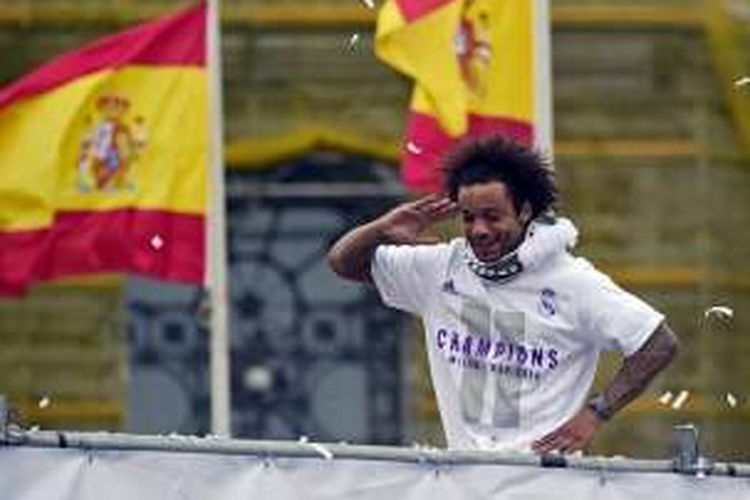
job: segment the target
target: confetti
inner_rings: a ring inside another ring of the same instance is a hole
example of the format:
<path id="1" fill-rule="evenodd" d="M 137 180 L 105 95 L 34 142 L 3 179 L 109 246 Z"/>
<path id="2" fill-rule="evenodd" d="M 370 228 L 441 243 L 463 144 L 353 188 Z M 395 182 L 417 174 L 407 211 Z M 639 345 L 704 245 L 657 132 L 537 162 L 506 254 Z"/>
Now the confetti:
<path id="1" fill-rule="evenodd" d="M 727 393 L 726 396 L 726 400 L 729 406 L 733 408 L 737 407 L 737 398 L 731 393 Z"/>
<path id="2" fill-rule="evenodd" d="M 375 8 L 374 0 L 361 0 L 361 3 L 366 7 L 371 10 Z"/>
<path id="3" fill-rule="evenodd" d="M 266 366 L 252 366 L 245 371 L 244 376 L 244 383 L 247 388 L 255 391 L 262 392 L 269 390 L 273 384 L 273 374 Z"/>
<path id="4" fill-rule="evenodd" d="M 726 306 L 712 306 L 704 311 L 704 317 L 708 319 L 711 315 L 720 319 L 730 319 L 733 317 L 734 311 L 730 308 Z"/>
<path id="5" fill-rule="evenodd" d="M 327 448 L 322 445 L 318 443 L 309 443 L 311 447 L 317 451 L 325 460 L 332 460 L 334 457 L 333 453 Z"/>
<path id="6" fill-rule="evenodd" d="M 358 33 L 353 33 L 349 39 L 349 47 L 351 48 L 353 47 L 359 42 L 360 36 Z"/>
<path id="7" fill-rule="evenodd" d="M 744 76 L 739 78 L 734 81 L 734 86 L 737 87 L 741 87 L 750 84 L 750 76 Z"/>
<path id="8" fill-rule="evenodd" d="M 422 149 L 412 141 L 408 141 L 406 148 L 408 152 L 413 154 L 418 155 L 422 154 Z"/>
<path id="9" fill-rule="evenodd" d="M 673 403 L 672 404 L 672 408 L 676 410 L 679 410 L 687 400 L 690 394 L 688 390 L 682 390 L 675 399 Z"/>
<path id="10" fill-rule="evenodd" d="M 154 235 L 156 236 L 153 236 L 150 242 L 151 246 L 156 250 L 158 250 L 163 247 L 164 243 L 163 239 L 158 235 Z"/>
<path id="11" fill-rule="evenodd" d="M 41 398 L 38 403 L 38 407 L 43 409 L 48 407 L 50 405 L 50 401 L 49 397 L 45 396 Z"/>
<path id="12" fill-rule="evenodd" d="M 671 391 L 667 391 L 658 398 L 659 402 L 664 405 L 668 405 L 671 401 L 673 397 L 673 393 Z"/>

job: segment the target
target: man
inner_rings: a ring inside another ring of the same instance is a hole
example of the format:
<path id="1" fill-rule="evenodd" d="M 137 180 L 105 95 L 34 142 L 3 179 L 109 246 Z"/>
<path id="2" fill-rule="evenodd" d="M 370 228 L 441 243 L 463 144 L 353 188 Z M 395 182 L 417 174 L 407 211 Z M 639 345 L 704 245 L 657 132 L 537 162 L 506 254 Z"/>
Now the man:
<path id="1" fill-rule="evenodd" d="M 668 365 L 676 353 L 677 341 L 661 314 L 636 297 L 622 290 L 585 260 L 569 254 L 578 234 L 570 221 L 550 215 L 558 198 L 551 171 L 535 152 L 493 135 L 461 144 L 445 161 L 447 197 L 433 196 L 402 204 L 380 217 L 345 234 L 329 251 L 330 266 L 341 277 L 375 284 L 385 303 L 423 318 L 431 373 L 449 448 L 522 450 L 568 453 L 585 449 L 605 421 L 644 391 L 649 382 Z M 625 356 L 619 372 L 601 394 L 587 400 L 601 350 L 620 350 Z M 424 229 L 459 212 L 465 236 L 446 243 L 431 243 L 422 236 Z"/>

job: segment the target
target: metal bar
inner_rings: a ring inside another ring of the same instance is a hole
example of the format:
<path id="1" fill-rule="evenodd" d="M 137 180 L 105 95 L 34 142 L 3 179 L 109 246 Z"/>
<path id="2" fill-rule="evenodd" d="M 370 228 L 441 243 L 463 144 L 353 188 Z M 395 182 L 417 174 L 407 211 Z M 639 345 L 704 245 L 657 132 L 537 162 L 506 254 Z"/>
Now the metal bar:
<path id="1" fill-rule="evenodd" d="M 0 445 L 42 448 L 71 448 L 85 450 L 139 451 L 156 451 L 178 453 L 196 453 L 256 456 L 262 459 L 283 458 L 310 458 L 388 461 L 436 465 L 497 465 L 565 468 L 601 472 L 623 472 L 676 473 L 673 460 L 642 460 L 614 457 L 585 457 L 473 451 L 444 450 L 433 448 L 408 448 L 284 441 L 268 441 L 236 440 L 212 437 L 172 436 L 148 436 L 121 434 L 39 431 L 15 431 L 0 439 Z M 740 463 L 715 463 L 707 465 L 703 472 L 708 475 L 750 477 L 750 464 Z"/>
<path id="2" fill-rule="evenodd" d="M 208 0 L 207 7 L 206 29 L 207 37 L 206 43 L 209 86 L 208 98 L 209 120 L 208 140 L 209 146 L 209 196 L 207 220 L 208 224 L 206 247 L 208 251 L 206 284 L 209 293 L 210 307 L 210 345 L 211 427 L 214 433 L 227 436 L 231 436 L 231 409 L 229 325 L 228 270 L 227 233 L 226 222 L 226 190 L 224 160 L 224 130 L 221 43 L 219 12 L 219 0 Z"/>
<path id="3" fill-rule="evenodd" d="M 10 423 L 10 407 L 8 403 L 7 399 L 4 395 L 0 394 L 0 442 L 8 434 L 8 430 Z"/>
<path id="4" fill-rule="evenodd" d="M 534 130 L 534 146 L 549 158 L 554 159 L 554 116 L 553 95 L 552 48 L 551 0 L 535 0 L 534 4 L 532 28 L 533 52 L 533 63 L 534 67 L 533 76 L 534 108 L 535 119 Z"/>

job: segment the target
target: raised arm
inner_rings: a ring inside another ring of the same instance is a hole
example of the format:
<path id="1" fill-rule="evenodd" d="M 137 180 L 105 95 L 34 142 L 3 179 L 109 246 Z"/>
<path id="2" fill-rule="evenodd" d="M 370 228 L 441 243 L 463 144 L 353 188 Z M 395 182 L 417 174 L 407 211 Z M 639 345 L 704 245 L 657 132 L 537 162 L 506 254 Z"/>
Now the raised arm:
<path id="1" fill-rule="evenodd" d="M 378 245 L 387 243 L 400 244 L 414 244 L 435 242 L 436 239 L 422 236 L 423 231 L 433 224 L 454 214 L 457 206 L 450 199 L 437 196 L 428 196 L 414 201 L 401 204 L 375 220 L 357 227 L 346 233 L 333 245 L 328 254 L 329 265 L 335 273 L 344 278 L 357 281 L 371 282 L 370 263 L 374 252 Z"/>
<path id="2" fill-rule="evenodd" d="M 534 451 L 541 452 L 559 451 L 566 453 L 584 449 L 589 445 L 600 425 L 641 394 L 652 380 L 670 364 L 677 352 L 677 341 L 675 335 L 666 323 L 662 322 L 638 351 L 624 359 L 620 370 L 594 403 L 585 407 L 563 426 L 537 441 L 534 445 Z"/>

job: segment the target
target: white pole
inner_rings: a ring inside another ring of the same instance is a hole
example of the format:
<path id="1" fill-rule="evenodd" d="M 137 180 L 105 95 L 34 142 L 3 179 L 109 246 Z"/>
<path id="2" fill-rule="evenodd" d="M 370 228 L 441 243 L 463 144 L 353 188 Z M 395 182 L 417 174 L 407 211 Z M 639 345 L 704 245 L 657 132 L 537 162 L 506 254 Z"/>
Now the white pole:
<path id="1" fill-rule="evenodd" d="M 211 173 L 209 177 L 209 205 L 207 239 L 207 262 L 210 311 L 211 430 L 213 434 L 226 437 L 231 435 L 230 413 L 231 409 L 230 400 L 228 312 L 227 255 L 226 243 L 225 188 L 223 138 L 223 105 L 219 0 L 207 0 L 207 54 L 209 117 L 209 167 Z"/>
<path id="2" fill-rule="evenodd" d="M 541 152 L 545 153 L 550 159 L 554 159 L 554 137 L 553 90 L 552 56 L 551 37 L 552 26 L 549 0 L 535 0 L 534 11 L 533 28 L 535 48 L 534 52 L 535 90 L 535 130 L 534 145 Z"/>

